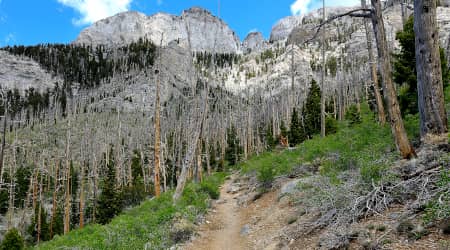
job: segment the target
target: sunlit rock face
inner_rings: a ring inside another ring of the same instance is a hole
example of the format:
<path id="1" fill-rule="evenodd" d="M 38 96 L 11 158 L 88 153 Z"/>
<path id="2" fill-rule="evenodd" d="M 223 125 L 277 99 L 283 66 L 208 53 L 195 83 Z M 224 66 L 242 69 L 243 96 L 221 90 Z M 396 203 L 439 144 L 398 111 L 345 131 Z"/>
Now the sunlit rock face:
<path id="1" fill-rule="evenodd" d="M 140 38 L 145 38 L 150 40 L 157 45 L 166 45 L 173 41 L 177 42 L 180 46 L 193 51 L 215 51 L 219 53 L 238 53 L 240 50 L 240 41 L 234 31 L 230 29 L 228 25 L 218 18 L 214 16 L 208 11 L 201 8 L 195 7 L 184 11 L 180 16 L 171 15 L 164 13 L 158 13 L 150 16 L 137 12 L 132 11 L 120 13 L 114 16 L 98 21 L 91 26 L 83 30 L 74 42 L 76 44 L 98 45 L 103 44 L 109 46 L 121 46 L 136 41 Z"/>

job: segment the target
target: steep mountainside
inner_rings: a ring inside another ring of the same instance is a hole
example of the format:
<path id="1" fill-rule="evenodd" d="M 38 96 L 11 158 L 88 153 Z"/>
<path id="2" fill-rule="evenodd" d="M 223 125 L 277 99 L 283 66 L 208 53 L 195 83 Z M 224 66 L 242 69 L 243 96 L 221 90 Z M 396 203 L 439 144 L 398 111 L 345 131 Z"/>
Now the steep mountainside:
<path id="1" fill-rule="evenodd" d="M 18 89 L 23 94 L 27 90 L 31 88 L 40 92 L 41 92 L 54 87 L 55 82 L 61 82 L 61 79 L 50 74 L 46 71 L 36 62 L 26 57 L 18 57 L 10 54 L 4 51 L 0 51 L 0 80 L 1 86 L 10 89 Z"/>

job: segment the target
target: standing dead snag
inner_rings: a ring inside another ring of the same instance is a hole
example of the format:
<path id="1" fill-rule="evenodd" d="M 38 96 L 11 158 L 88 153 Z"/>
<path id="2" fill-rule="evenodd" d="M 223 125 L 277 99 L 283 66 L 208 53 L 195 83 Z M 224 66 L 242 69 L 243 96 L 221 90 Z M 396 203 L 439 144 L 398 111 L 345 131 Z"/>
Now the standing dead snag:
<path id="1" fill-rule="evenodd" d="M 385 90 L 385 97 L 387 100 L 392 133 L 398 150 L 403 158 L 414 158 L 416 155 L 414 150 L 409 142 L 402 118 L 395 88 L 392 78 L 392 70 L 389 51 L 388 50 L 381 5 L 380 0 L 371 0 L 373 10 L 372 17 L 372 21 L 377 43 L 378 53 L 378 57 L 384 90 Z"/>
<path id="2" fill-rule="evenodd" d="M 376 39 L 378 52 L 378 57 L 382 79 L 385 97 L 387 101 L 392 133 L 398 150 L 403 158 L 413 158 L 417 156 L 408 139 L 401 114 L 396 92 L 392 77 L 392 70 L 384 25 L 381 3 L 379 0 L 371 0 L 372 9 L 366 9 L 364 8 L 352 10 L 348 12 L 334 16 L 320 24 L 314 36 L 305 42 L 311 41 L 316 38 L 317 34 L 324 25 L 334 20 L 344 16 L 371 18 Z M 364 13 L 355 13 L 362 11 Z"/>
<path id="3" fill-rule="evenodd" d="M 383 101 L 382 98 L 380 91 L 377 72 L 377 64 L 376 64 L 373 52 L 372 41 L 372 36 L 369 30 L 368 24 L 367 20 L 364 20 L 364 28 L 365 28 L 367 44 L 369 61 L 374 91 L 377 107 L 378 114 L 378 118 L 381 125 L 384 125 L 386 122 L 386 118 Z M 367 8 L 366 4 L 366 0 L 361 0 L 361 7 L 363 8 Z"/>
<path id="4" fill-rule="evenodd" d="M 436 22 L 436 0 L 414 0 L 414 22 L 415 44 L 417 79 L 418 101 L 420 120 L 420 127 L 421 139 L 426 142 L 432 142 L 436 139 L 441 140 L 447 140 L 447 114 L 445 108 L 441 65 L 439 47 L 439 37 Z"/>
<path id="5" fill-rule="evenodd" d="M 0 94 L 2 95 L 4 111 L 3 120 L 2 142 L 1 146 L 0 157 L 0 184 L 3 183 L 3 171 L 4 159 L 4 155 L 6 143 L 6 132 L 7 122 L 8 106 L 8 102 L 7 98 L 3 92 Z"/>
<path id="6" fill-rule="evenodd" d="M 68 111 L 69 117 L 67 118 L 68 120 L 68 125 L 66 137 L 66 142 L 65 163 L 65 195 L 64 216 L 64 234 L 67 234 L 70 230 L 70 213 L 71 195 L 70 188 L 71 190 L 70 182 L 71 178 L 70 169 L 70 149 L 69 144 L 70 146 L 71 128 L 71 120 L 70 122 L 71 117 Z"/>
<path id="7" fill-rule="evenodd" d="M 58 164 L 55 159 L 54 170 L 54 185 L 52 203 L 52 213 L 50 223 L 50 238 L 53 238 L 54 234 L 54 226 L 56 218 L 57 202 L 57 196 L 59 180 L 59 164 Z"/>
<path id="8" fill-rule="evenodd" d="M 155 135 L 154 142 L 155 140 L 154 151 L 154 179 L 155 197 L 159 197 L 161 192 L 160 189 L 160 155 L 161 139 L 160 116 L 160 90 L 161 68 L 161 57 L 162 43 L 164 35 L 162 33 L 160 46 L 159 51 L 160 51 L 159 56 L 159 66 L 157 72 L 156 70 L 157 76 L 156 87 L 155 110 L 155 121 L 154 125 L 155 131 Z"/>
<path id="9" fill-rule="evenodd" d="M 325 126 L 325 118 L 326 120 L 325 113 L 325 88 L 324 90 L 325 84 L 325 73 L 326 69 L 325 48 L 325 24 L 323 27 L 322 36 L 322 40 L 321 44 L 322 48 L 322 61 L 321 82 L 321 131 L 321 137 L 325 137 L 326 133 Z M 323 20 L 326 20 L 326 15 L 325 10 L 326 12 L 325 5 L 325 0 L 323 0 Z"/>

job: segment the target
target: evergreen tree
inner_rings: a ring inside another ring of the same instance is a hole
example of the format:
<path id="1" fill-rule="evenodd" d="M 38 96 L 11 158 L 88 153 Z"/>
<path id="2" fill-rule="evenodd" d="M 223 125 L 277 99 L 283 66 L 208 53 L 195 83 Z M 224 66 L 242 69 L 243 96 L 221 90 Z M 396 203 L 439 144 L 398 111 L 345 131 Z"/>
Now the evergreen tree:
<path id="1" fill-rule="evenodd" d="M 338 125 L 337 121 L 334 117 L 330 116 L 327 116 L 326 119 L 326 135 L 334 134 L 336 133 L 338 129 Z"/>
<path id="2" fill-rule="evenodd" d="M 30 178 L 32 174 L 31 169 L 34 167 L 32 166 L 28 167 L 21 167 L 17 168 L 16 174 L 16 178 L 15 197 L 15 204 L 20 207 L 24 207 L 25 198 L 26 198 L 30 181 Z"/>
<path id="3" fill-rule="evenodd" d="M 138 205 L 145 198 L 148 193 L 143 191 L 145 190 L 143 177 L 142 176 L 142 168 L 140 154 L 139 150 L 133 150 L 133 156 L 131 160 L 132 179 L 132 185 L 128 186 L 123 189 L 122 196 L 123 206 Z M 165 166 L 171 166 L 170 162 Z"/>
<path id="4" fill-rule="evenodd" d="M 417 74 L 416 67 L 415 42 L 414 23 L 414 18 L 412 15 L 405 24 L 402 31 L 400 31 L 396 34 L 396 38 L 399 42 L 401 47 L 400 53 L 395 55 L 393 78 L 396 83 L 400 85 L 398 93 L 399 103 L 403 115 L 408 114 L 418 114 Z M 450 81 L 450 71 L 445 56 L 444 50 L 440 49 L 441 64 L 444 87 L 448 85 Z"/>
<path id="5" fill-rule="evenodd" d="M 240 144 L 239 138 L 237 137 L 237 133 L 236 129 L 233 124 L 230 129 L 229 127 L 227 130 L 227 146 L 225 154 L 225 160 L 227 160 L 230 166 L 231 165 L 236 165 L 239 160 L 240 160 L 243 150 Z"/>
<path id="6" fill-rule="evenodd" d="M 37 204 L 36 207 L 32 221 L 32 222 L 28 227 L 28 233 L 31 237 L 29 240 L 27 239 L 30 243 L 36 243 L 38 238 L 39 216 L 39 209 L 40 211 L 40 231 L 39 240 L 42 241 L 46 241 L 50 240 L 50 231 L 49 224 L 47 218 L 47 213 L 43 206 L 40 206 L 40 204 Z"/>
<path id="7" fill-rule="evenodd" d="M 75 170 L 74 166 L 73 161 L 70 162 L 71 182 L 71 186 L 70 184 L 71 189 L 72 201 L 76 201 L 77 201 L 78 197 L 79 178 L 79 174 L 77 170 Z M 71 205 L 71 213 L 70 224 L 74 226 L 79 224 L 79 203 L 77 202 L 73 202 Z"/>
<path id="8" fill-rule="evenodd" d="M 301 122 L 300 122 L 298 113 L 296 109 L 297 108 L 294 108 L 292 113 L 291 120 L 291 125 L 289 133 L 289 142 L 291 146 L 294 146 L 304 141 L 305 140 L 304 129 Z"/>
<path id="9" fill-rule="evenodd" d="M 24 242 L 23 238 L 17 229 L 13 228 L 12 227 L 4 236 L 4 238 L 1 244 L 0 245 L 0 250 L 20 250 L 24 249 Z"/>
<path id="10" fill-rule="evenodd" d="M 112 218 L 113 218 L 121 212 L 122 208 L 122 201 L 120 193 L 115 186 L 115 178 L 116 174 L 115 171 L 115 164 L 114 159 L 113 148 L 111 148 L 108 162 L 106 162 L 106 153 L 104 156 L 104 161 L 103 161 L 106 165 L 106 175 L 103 181 L 102 191 L 97 204 L 97 215 L 96 213 L 97 222 L 101 224 L 106 224 L 110 222 Z"/>
<path id="11" fill-rule="evenodd" d="M 52 233 L 51 238 L 52 237 L 56 235 L 63 235 L 64 231 L 63 209 L 60 207 L 59 206 L 56 210 L 55 217 L 54 215 L 52 229 Z"/>
<path id="12" fill-rule="evenodd" d="M 273 136 L 273 125 L 272 127 L 273 121 L 271 121 L 267 126 L 266 130 L 265 131 L 265 138 L 267 145 L 268 149 L 270 150 L 274 148 L 275 148 L 276 144 L 277 144 L 276 140 Z"/>
<path id="13" fill-rule="evenodd" d="M 4 189 L 0 190 L 0 214 L 4 215 L 8 211 L 9 203 L 9 193 L 7 189 Z"/>
<path id="14" fill-rule="evenodd" d="M 351 105 L 345 114 L 345 119 L 349 121 L 350 125 L 353 125 L 361 123 L 362 119 L 359 111 L 356 105 Z"/>
<path id="15" fill-rule="evenodd" d="M 315 134 L 319 133 L 321 129 L 321 109 L 320 105 L 321 101 L 321 91 L 314 78 L 311 83 L 311 86 L 307 97 L 306 102 L 303 108 L 304 123 L 305 129 L 305 133 L 308 138 L 311 138 Z"/>

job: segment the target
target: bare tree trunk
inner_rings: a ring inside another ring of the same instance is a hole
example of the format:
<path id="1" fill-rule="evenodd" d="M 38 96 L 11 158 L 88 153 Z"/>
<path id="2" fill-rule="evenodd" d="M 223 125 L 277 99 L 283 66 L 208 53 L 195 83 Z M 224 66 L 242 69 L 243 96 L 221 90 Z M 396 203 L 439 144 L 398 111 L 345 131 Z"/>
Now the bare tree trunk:
<path id="1" fill-rule="evenodd" d="M 400 2 L 401 8 L 402 22 L 402 26 L 403 28 L 407 20 L 407 15 L 406 10 L 407 12 L 406 6 L 406 2 L 405 0 L 401 0 L 401 4 Z M 361 0 L 363 1 L 365 0 Z"/>
<path id="2" fill-rule="evenodd" d="M 154 150 L 154 179 L 155 197 L 159 197 L 161 192 L 160 189 L 160 151 L 161 141 L 160 114 L 160 90 L 161 68 L 161 52 L 159 54 L 159 71 L 157 76 L 156 87 L 155 110 L 155 125 L 154 123 L 155 130 L 155 134 L 154 143 L 155 141 Z M 163 34 L 161 40 L 160 46 L 159 50 L 161 51 L 162 47 Z"/>
<path id="3" fill-rule="evenodd" d="M 380 68 L 384 85 L 385 94 L 388 104 L 388 109 L 391 122 L 391 129 L 398 150 L 403 158 L 414 158 L 416 154 L 409 141 L 405 130 L 397 98 L 395 87 L 392 78 L 392 70 L 385 32 L 380 0 L 371 0 L 374 11 L 372 18 L 374 30 L 376 37 L 378 49 L 378 56 L 380 63 Z"/>
<path id="4" fill-rule="evenodd" d="M 202 110 L 200 110 L 198 115 L 196 124 L 193 129 L 193 141 L 191 141 L 191 145 L 189 145 L 184 160 L 183 158 L 182 169 L 178 181 L 176 189 L 173 196 L 173 200 L 176 201 L 180 198 L 184 189 L 185 185 L 187 181 L 187 176 L 191 165 L 194 159 L 198 141 L 199 141 L 202 129 L 202 126 L 206 117 L 208 93 L 205 91 Z"/>
<path id="5" fill-rule="evenodd" d="M 54 235 L 53 228 L 55 220 L 57 205 L 57 199 L 58 181 L 58 173 L 59 167 L 56 161 L 55 163 L 55 167 L 54 182 L 54 186 L 52 204 L 52 212 L 50 224 L 50 238 L 53 238 Z"/>
<path id="6" fill-rule="evenodd" d="M 69 148 L 70 142 L 70 117 L 68 117 L 68 127 L 66 145 L 66 153 L 65 180 L 65 197 L 64 218 L 64 234 L 67 234 L 70 230 L 70 204 L 71 200 L 70 183 L 71 176 L 70 171 L 70 162 L 69 158 L 70 146 Z"/>
<path id="7" fill-rule="evenodd" d="M 39 192 L 39 205 L 38 214 L 37 237 L 37 242 L 39 245 L 41 233 L 42 218 L 41 214 L 42 206 L 43 199 L 42 201 L 42 189 L 43 175 L 41 171 L 40 175 Z"/>
<path id="8" fill-rule="evenodd" d="M 420 127 L 421 139 L 425 142 L 430 143 L 434 143 L 447 140 L 447 116 L 445 108 L 441 65 L 439 47 L 439 35 L 436 23 L 436 0 L 414 0 L 414 20 L 415 42 L 416 60 L 417 78 L 418 100 L 420 120 Z"/>
<path id="9" fill-rule="evenodd" d="M 375 97 L 377 106 L 378 116 L 379 121 L 382 126 L 386 123 L 386 118 L 383 101 L 382 98 L 380 91 L 378 78 L 377 71 L 377 64 L 376 64 L 373 52 L 372 43 L 372 36 L 369 30 L 367 20 L 364 20 L 364 24 L 366 35 L 368 52 L 370 68 L 371 68 L 371 74 L 374 90 Z M 363 8 L 367 8 L 366 0 L 361 0 L 362 9 Z"/>
<path id="10" fill-rule="evenodd" d="M 7 101 L 5 98 L 4 104 L 5 110 L 3 120 L 3 126 L 2 141 L 2 145 L 0 153 L 0 183 L 3 183 L 3 174 L 4 158 L 4 154 L 6 142 L 6 136 L 7 118 L 7 112 L 8 108 Z"/>
<path id="11" fill-rule="evenodd" d="M 211 139 L 207 138 L 206 139 L 205 146 L 206 158 L 207 172 L 208 176 L 210 176 L 212 172 L 210 164 L 210 149 L 209 140 Z"/>
<path id="12" fill-rule="evenodd" d="M 201 140 L 199 140 L 198 145 L 197 166 L 197 171 L 196 175 L 197 179 L 198 182 L 202 182 L 202 169 L 203 171 L 202 162 L 202 144 Z"/>
<path id="13" fill-rule="evenodd" d="M 84 205 L 85 201 L 84 186 L 85 185 L 84 178 L 85 170 L 84 163 L 82 163 L 81 176 L 80 175 L 81 181 L 80 192 L 79 211 L 79 227 L 81 230 L 84 226 Z"/>
<path id="14" fill-rule="evenodd" d="M 322 35 L 322 45 L 321 43 L 322 49 L 322 63 L 321 84 L 321 133 L 321 137 L 325 137 L 326 133 L 325 128 L 325 118 L 326 120 L 325 113 L 325 73 L 326 69 L 325 50 L 325 25 L 323 26 Z M 323 18 L 324 22 L 326 20 L 325 5 L 325 0 L 323 0 Z"/>

